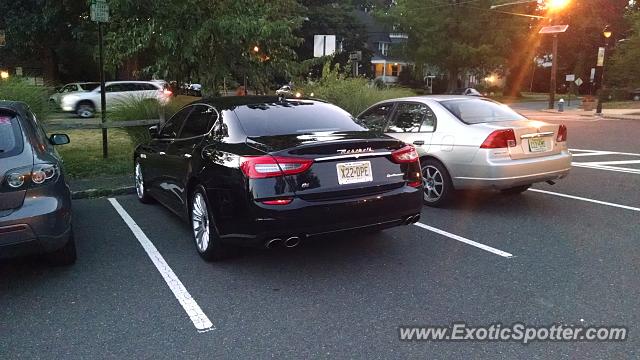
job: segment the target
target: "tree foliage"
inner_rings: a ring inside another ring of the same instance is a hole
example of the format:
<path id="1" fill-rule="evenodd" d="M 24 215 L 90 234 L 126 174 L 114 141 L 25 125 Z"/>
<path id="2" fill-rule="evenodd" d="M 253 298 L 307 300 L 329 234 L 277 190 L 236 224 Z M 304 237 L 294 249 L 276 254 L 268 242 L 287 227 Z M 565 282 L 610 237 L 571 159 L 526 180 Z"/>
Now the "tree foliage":
<path id="1" fill-rule="evenodd" d="M 144 69 L 146 73 L 169 79 L 190 79 L 202 82 L 206 89 L 214 89 L 222 83 L 224 77 L 249 78 L 252 83 L 265 85 L 269 79 L 267 75 L 290 71 L 295 55 L 293 48 L 301 41 L 293 33 L 302 24 L 301 7 L 293 0 L 185 0 L 168 3 L 164 0 L 111 0 L 112 21 L 109 25 L 108 45 L 110 61 L 117 64 L 132 56 L 145 56 L 150 65 Z"/>
<path id="2" fill-rule="evenodd" d="M 640 58 L 640 12 L 636 12 L 629 14 L 628 20 L 631 25 L 631 30 L 628 37 L 624 41 L 620 43 L 615 53 L 611 59 L 611 64 L 607 72 L 608 78 L 610 83 L 614 86 L 640 88 L 640 66 L 639 62 Z"/>

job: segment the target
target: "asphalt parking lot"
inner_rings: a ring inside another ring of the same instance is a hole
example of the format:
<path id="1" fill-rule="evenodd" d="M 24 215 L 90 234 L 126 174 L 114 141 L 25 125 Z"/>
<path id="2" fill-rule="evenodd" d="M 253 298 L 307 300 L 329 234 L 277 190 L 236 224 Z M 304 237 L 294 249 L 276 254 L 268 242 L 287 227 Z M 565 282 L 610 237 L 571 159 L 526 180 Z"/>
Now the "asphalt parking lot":
<path id="1" fill-rule="evenodd" d="M 74 201 L 74 222 L 79 258 L 75 267 L 51 268 L 34 258 L 0 262 L 0 358 L 176 358 L 180 357 L 295 358 L 638 358 L 640 346 L 640 279 L 640 121 L 594 120 L 548 115 L 544 120 L 566 123 L 575 164 L 569 177 L 552 186 L 544 184 L 515 197 L 492 193 L 463 193 L 446 209 L 424 208 L 420 224 L 387 230 L 381 233 L 334 237 L 307 242 L 294 249 L 248 250 L 223 263 L 205 263 L 196 253 L 188 226 L 160 205 L 141 205 L 134 196 Z M 397 327 L 401 325 L 446 325 L 459 320 L 475 325 L 522 322 L 538 326 L 554 323 L 581 325 L 622 325 L 629 329 L 629 340 L 622 342 L 542 342 L 525 345 L 507 342 L 400 342 Z"/>

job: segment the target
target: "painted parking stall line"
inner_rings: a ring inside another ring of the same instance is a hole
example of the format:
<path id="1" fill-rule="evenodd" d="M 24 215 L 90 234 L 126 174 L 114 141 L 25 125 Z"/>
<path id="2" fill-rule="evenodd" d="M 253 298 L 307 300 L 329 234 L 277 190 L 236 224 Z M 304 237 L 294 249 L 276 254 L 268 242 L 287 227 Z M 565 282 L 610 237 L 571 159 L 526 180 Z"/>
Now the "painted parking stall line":
<path id="1" fill-rule="evenodd" d="M 418 222 L 419 223 L 414 223 L 414 225 L 427 230 L 447 237 L 452 239 L 475 247 L 494 254 L 506 258 L 511 258 L 515 256 L 510 253 L 497 249 L 487 245 L 483 244 L 477 242 L 448 232 L 425 224 Z"/>
<path id="2" fill-rule="evenodd" d="M 529 189 L 528 191 L 556 196 L 568 198 L 576 200 L 584 201 L 602 205 L 619 208 L 633 211 L 640 212 L 640 208 L 619 204 L 608 202 L 592 199 L 571 195 L 560 193 L 543 190 L 537 189 Z"/>
<path id="3" fill-rule="evenodd" d="M 579 149 L 570 149 L 574 159 L 578 158 L 581 160 L 586 159 L 586 161 L 573 161 L 572 166 L 577 167 L 600 170 L 624 173 L 633 174 L 640 174 L 640 169 L 633 168 L 634 165 L 640 164 L 640 154 L 634 153 L 621 152 L 601 150 Z M 603 157 L 603 155 L 617 160 L 608 160 L 604 161 L 596 157 Z M 625 165 L 630 165 L 633 167 L 625 167 Z"/>
<path id="4" fill-rule="evenodd" d="M 116 199 L 109 197 L 109 201 L 133 233 L 157 269 L 160 273 L 172 292 L 183 308 L 196 328 L 198 332 L 203 333 L 214 329 L 213 324 L 205 314 L 197 303 L 191 296 L 183 284 L 162 256 L 154 245 Z"/>

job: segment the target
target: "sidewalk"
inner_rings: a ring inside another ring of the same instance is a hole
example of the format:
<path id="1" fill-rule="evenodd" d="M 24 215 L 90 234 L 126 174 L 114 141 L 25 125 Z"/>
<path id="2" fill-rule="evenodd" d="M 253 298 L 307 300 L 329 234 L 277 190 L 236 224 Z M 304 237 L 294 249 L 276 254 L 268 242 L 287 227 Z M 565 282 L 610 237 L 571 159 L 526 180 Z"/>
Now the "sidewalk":
<path id="1" fill-rule="evenodd" d="M 627 120 L 640 120 L 640 109 L 603 109 L 601 117 L 606 119 Z M 567 109 L 563 112 L 559 112 L 556 107 L 556 109 L 542 109 L 541 111 L 549 113 L 570 115 L 589 116 L 597 116 L 595 110 L 591 111 L 585 111 L 581 109 L 574 109 L 576 108 Z"/>

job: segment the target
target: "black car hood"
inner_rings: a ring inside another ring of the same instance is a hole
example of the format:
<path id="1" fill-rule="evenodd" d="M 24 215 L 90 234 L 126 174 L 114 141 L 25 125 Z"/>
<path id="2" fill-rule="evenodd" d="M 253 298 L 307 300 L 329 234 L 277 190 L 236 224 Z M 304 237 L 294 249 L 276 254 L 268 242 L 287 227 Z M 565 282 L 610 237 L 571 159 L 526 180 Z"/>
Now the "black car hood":
<path id="1" fill-rule="evenodd" d="M 265 152 L 273 152 L 308 145 L 316 145 L 330 142 L 334 143 L 347 142 L 351 142 L 355 140 L 359 140 L 376 142 L 381 141 L 392 143 L 398 143 L 399 141 L 389 136 L 380 133 L 369 131 L 355 131 L 353 132 L 320 132 L 297 134 L 251 137 L 247 137 L 247 144 L 250 146 Z"/>

